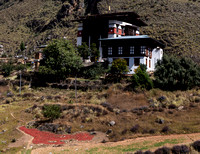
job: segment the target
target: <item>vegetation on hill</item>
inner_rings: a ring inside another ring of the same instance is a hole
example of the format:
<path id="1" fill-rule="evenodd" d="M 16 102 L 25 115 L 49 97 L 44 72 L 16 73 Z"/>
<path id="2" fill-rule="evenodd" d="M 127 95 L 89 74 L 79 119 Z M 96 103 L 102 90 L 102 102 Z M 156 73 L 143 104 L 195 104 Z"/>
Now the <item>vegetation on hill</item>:
<path id="1" fill-rule="evenodd" d="M 146 34 L 159 40 L 166 45 L 165 52 L 174 54 L 187 56 L 198 62 L 200 61 L 200 32 L 200 28 L 199 24 L 200 20 L 200 3 L 196 0 L 163 0 L 159 1 L 155 0 L 133 0 L 135 1 L 126 0 L 122 1 L 118 0 L 109 1 L 103 0 L 69 0 L 49 0 L 45 1 L 39 0 L 35 1 L 29 0 L 0 0 L 0 44 L 4 45 L 4 49 L 13 54 L 19 49 L 19 45 L 23 41 L 27 47 L 27 52 L 28 50 L 30 55 L 35 50 L 34 46 L 47 43 L 48 39 L 65 37 L 75 42 L 77 24 L 71 20 L 79 18 L 80 15 L 91 13 L 91 14 L 98 13 L 108 13 L 108 6 L 111 5 L 111 12 L 130 11 L 134 11 L 139 14 L 144 21 L 149 25 L 140 29 L 142 34 Z"/>
<path id="2" fill-rule="evenodd" d="M 185 90 L 193 88 L 196 86 L 200 86 L 200 67 L 191 60 L 189 59 L 184 58 L 180 58 L 164 56 L 162 60 L 158 62 L 156 66 L 156 70 L 154 74 L 155 78 L 155 83 L 158 88 L 168 90 Z"/>
<path id="3" fill-rule="evenodd" d="M 72 44 L 67 40 L 61 39 L 63 40 L 54 40 L 43 50 L 44 57 L 41 63 L 42 66 L 39 67 L 39 71 L 40 73 L 45 75 L 47 80 L 49 78 L 52 79 L 52 78 L 59 79 L 64 79 L 70 75 L 74 75 L 78 72 L 82 65 L 82 62 L 80 57 L 76 52 Z"/>
<path id="4" fill-rule="evenodd" d="M 133 74 L 132 81 L 133 88 L 139 87 L 141 88 L 148 89 L 148 90 L 153 88 L 153 82 L 150 78 L 147 72 L 146 71 L 147 67 L 146 69 L 146 65 L 142 64 L 140 64 L 140 66 L 135 70 L 135 74 Z"/>

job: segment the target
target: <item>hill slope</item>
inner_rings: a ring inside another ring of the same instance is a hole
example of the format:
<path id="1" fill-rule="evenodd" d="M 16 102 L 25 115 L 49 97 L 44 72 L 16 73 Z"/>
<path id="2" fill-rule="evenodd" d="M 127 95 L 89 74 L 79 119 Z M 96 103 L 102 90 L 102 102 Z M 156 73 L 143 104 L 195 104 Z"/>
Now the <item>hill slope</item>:
<path id="1" fill-rule="evenodd" d="M 138 13 L 144 21 L 148 23 L 149 26 L 141 28 L 142 33 L 147 34 L 163 42 L 166 46 L 165 51 L 179 55 L 185 55 L 193 59 L 198 62 L 200 61 L 200 17 L 200 1 L 178 0 L 126 0 L 122 1 L 118 0 L 84 0 L 45 0 L 47 1 L 39 0 L 34 1 L 30 0 L 0 0 L 0 44 L 4 45 L 5 49 L 14 52 L 18 50 L 20 42 L 24 41 L 28 46 L 29 51 L 33 50 L 34 45 L 46 42 L 48 39 L 62 37 L 66 36 L 66 37 L 75 41 L 76 35 L 76 28 L 77 24 L 70 21 L 72 19 L 78 18 L 79 16 L 84 14 L 86 9 L 86 13 L 104 13 L 108 12 L 108 5 L 111 5 L 111 12 L 128 11 L 134 11 Z"/>

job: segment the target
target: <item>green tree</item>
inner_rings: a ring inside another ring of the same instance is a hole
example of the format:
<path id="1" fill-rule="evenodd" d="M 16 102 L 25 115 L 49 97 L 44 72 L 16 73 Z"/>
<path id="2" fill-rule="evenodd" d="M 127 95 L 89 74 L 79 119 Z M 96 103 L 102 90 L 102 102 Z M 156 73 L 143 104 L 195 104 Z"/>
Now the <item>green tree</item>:
<path id="1" fill-rule="evenodd" d="M 12 63 L 10 62 L 6 63 L 3 63 L 1 67 L 0 68 L 1 71 L 4 77 L 5 77 L 9 76 L 12 71 L 13 71 L 14 67 Z"/>
<path id="2" fill-rule="evenodd" d="M 81 56 L 82 57 L 84 58 L 82 59 L 86 59 L 90 56 L 93 62 L 94 61 L 98 60 L 98 59 L 100 55 L 100 53 L 96 46 L 96 44 L 94 43 L 91 44 L 90 49 L 88 46 L 84 41 L 82 44 L 83 45 L 81 45 L 77 47 L 78 51 L 78 52 Z"/>
<path id="3" fill-rule="evenodd" d="M 113 76 L 117 78 L 117 81 L 120 81 L 122 79 L 122 75 L 127 73 L 128 71 L 127 63 L 125 59 L 117 59 L 113 61 L 112 64 L 110 71 L 110 72 Z"/>
<path id="4" fill-rule="evenodd" d="M 183 90 L 190 89 L 196 86 L 200 86 L 200 67 L 190 59 L 184 58 L 185 57 L 179 58 L 170 56 L 166 56 L 166 54 L 160 62 L 159 60 L 156 66 L 156 70 L 154 74 L 155 78 L 155 85 L 159 88 L 167 90 Z"/>
<path id="5" fill-rule="evenodd" d="M 153 88 L 153 83 L 148 74 L 146 71 L 146 65 L 140 64 L 140 65 L 136 70 L 134 75 L 133 73 L 132 82 L 133 88 L 140 87 L 140 88 L 144 88 L 148 90 Z"/>
<path id="6" fill-rule="evenodd" d="M 88 46 L 84 41 L 81 46 L 80 44 L 77 48 L 78 48 L 78 53 L 79 53 L 82 58 L 83 56 L 83 59 L 86 59 L 90 56 L 91 52 L 91 51 Z"/>
<path id="7" fill-rule="evenodd" d="M 40 65 L 39 72 L 42 74 L 47 75 L 47 77 L 53 77 L 57 79 L 63 79 L 68 76 L 70 75 L 74 75 L 78 72 L 82 65 L 82 62 L 80 57 L 76 52 L 73 46 L 68 40 L 62 39 L 60 40 L 54 40 L 45 48 L 43 52 L 44 56 L 43 62 L 41 62 L 41 67 Z"/>
<path id="8" fill-rule="evenodd" d="M 23 41 L 22 41 L 20 45 L 20 49 L 22 53 L 25 49 L 25 45 Z"/>
<path id="9" fill-rule="evenodd" d="M 91 54 L 91 58 L 94 60 L 92 61 L 97 61 L 100 56 L 100 52 L 97 48 L 95 43 L 92 43 L 91 48 L 90 46 Z"/>
<path id="10" fill-rule="evenodd" d="M 44 117 L 50 118 L 52 120 L 59 118 L 61 114 L 61 106 L 59 105 L 53 104 L 55 105 L 44 105 L 43 108 L 42 114 L 43 112 Z"/>

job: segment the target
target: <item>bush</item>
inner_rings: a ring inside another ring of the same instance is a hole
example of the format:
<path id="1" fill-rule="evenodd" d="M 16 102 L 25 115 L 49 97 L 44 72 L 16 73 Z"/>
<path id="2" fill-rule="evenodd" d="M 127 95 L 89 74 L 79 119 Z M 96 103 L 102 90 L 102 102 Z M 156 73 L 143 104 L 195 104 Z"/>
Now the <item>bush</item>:
<path id="1" fill-rule="evenodd" d="M 178 107 L 174 104 L 171 104 L 167 107 L 170 109 L 176 109 Z"/>
<path id="2" fill-rule="evenodd" d="M 61 106 L 59 105 L 44 105 L 43 108 L 43 112 L 42 112 L 44 116 L 45 117 L 49 118 L 53 120 L 59 118 L 61 113 Z"/>
<path id="3" fill-rule="evenodd" d="M 0 69 L 4 77 L 6 77 L 10 75 L 10 74 L 13 70 L 14 66 L 10 63 L 3 63 Z"/>
<path id="4" fill-rule="evenodd" d="M 18 65 L 16 65 L 14 69 L 17 70 L 17 71 L 26 69 L 26 66 L 22 64 Z"/>
<path id="5" fill-rule="evenodd" d="M 137 124 L 131 128 L 130 131 L 134 133 L 138 132 L 139 131 L 139 127 L 141 127 Z"/>
<path id="6" fill-rule="evenodd" d="M 149 132 L 151 134 L 155 134 L 156 130 L 154 129 L 150 129 Z"/>
<path id="7" fill-rule="evenodd" d="M 144 154 L 141 150 L 134 153 L 135 154 Z"/>
<path id="8" fill-rule="evenodd" d="M 87 68 L 83 68 L 81 73 L 80 73 L 82 77 L 86 78 L 87 79 L 96 79 L 100 77 L 100 76 L 106 72 L 105 69 L 101 63 L 98 63 L 98 64 L 91 66 L 93 67 Z"/>
<path id="9" fill-rule="evenodd" d="M 95 43 L 92 43 L 90 47 L 91 53 L 91 60 L 96 62 L 100 56 L 100 52 L 97 48 Z"/>
<path id="10" fill-rule="evenodd" d="M 119 82 L 122 78 L 122 75 L 127 73 L 128 72 L 127 63 L 125 59 L 117 59 L 113 61 L 112 64 L 110 71 L 110 72 L 112 75 L 112 76 L 116 77 Z"/>
<path id="11" fill-rule="evenodd" d="M 154 154 L 154 153 L 150 151 L 146 151 L 146 152 L 143 153 L 145 154 Z"/>
<path id="12" fill-rule="evenodd" d="M 162 60 L 157 62 L 156 69 L 155 74 L 154 72 L 155 80 L 155 86 L 161 89 L 168 90 L 185 90 L 190 89 L 196 86 L 199 86 L 200 84 L 200 67 L 195 63 L 192 60 L 184 58 L 170 57 L 165 55 Z"/>
<path id="13" fill-rule="evenodd" d="M 170 131 L 169 127 L 168 126 L 164 126 L 161 131 L 161 132 L 166 133 Z"/>
<path id="14" fill-rule="evenodd" d="M 174 146 L 171 151 L 172 151 L 172 154 L 189 154 L 190 150 L 186 145 L 183 145 L 179 146 Z"/>
<path id="15" fill-rule="evenodd" d="M 120 133 L 123 135 L 125 135 L 126 134 L 128 130 L 126 129 L 125 129 Z"/>
<path id="16" fill-rule="evenodd" d="M 6 58 L 7 57 L 6 53 L 4 53 L 0 56 L 3 58 Z"/>
<path id="17" fill-rule="evenodd" d="M 83 59 L 86 59 L 90 56 L 91 52 L 89 48 L 85 42 L 83 42 L 82 45 L 81 45 L 77 47 L 78 51 L 78 53 L 79 53 L 82 58 L 83 56 Z"/>
<path id="18" fill-rule="evenodd" d="M 170 154 L 170 149 L 167 147 L 163 147 L 158 149 L 153 153 L 158 154 Z"/>
<path id="19" fill-rule="evenodd" d="M 136 70 L 134 75 L 133 73 L 132 82 L 133 88 L 139 87 L 142 88 L 148 89 L 148 90 L 153 88 L 153 83 L 146 71 L 146 66 L 141 64 Z"/>
<path id="20" fill-rule="evenodd" d="M 196 141 L 192 144 L 192 146 L 196 151 L 200 152 L 200 140 Z"/>

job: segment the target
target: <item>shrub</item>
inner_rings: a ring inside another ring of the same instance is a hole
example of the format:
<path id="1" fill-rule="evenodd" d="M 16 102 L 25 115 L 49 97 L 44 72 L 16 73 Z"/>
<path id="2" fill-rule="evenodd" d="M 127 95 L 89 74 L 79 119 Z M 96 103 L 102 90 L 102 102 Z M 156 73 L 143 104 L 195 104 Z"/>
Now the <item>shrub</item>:
<path id="1" fill-rule="evenodd" d="M 192 144 L 192 146 L 196 151 L 200 152 L 200 140 L 196 141 Z"/>
<path id="2" fill-rule="evenodd" d="M 154 129 L 150 129 L 149 132 L 151 134 L 155 134 L 156 130 Z"/>
<path id="3" fill-rule="evenodd" d="M 141 150 L 134 153 L 135 154 L 144 154 Z"/>
<path id="4" fill-rule="evenodd" d="M 141 65 L 136 69 L 135 74 L 133 74 L 132 78 L 132 82 L 133 88 L 139 87 L 143 88 L 148 89 L 148 90 L 153 88 L 153 83 L 146 71 L 145 67 L 142 65 Z"/>
<path id="5" fill-rule="evenodd" d="M 128 72 L 127 63 L 125 59 L 117 59 L 113 61 L 112 64 L 110 71 L 110 72 L 114 78 L 116 78 L 119 82 L 122 78 L 122 75 L 127 73 Z"/>
<path id="6" fill-rule="evenodd" d="M 6 58 L 7 57 L 6 53 L 4 53 L 0 56 L 3 58 Z"/>
<path id="7" fill-rule="evenodd" d="M 173 146 L 172 150 L 171 150 L 173 154 L 189 154 L 190 150 L 186 145 L 183 145 L 179 146 Z"/>
<path id="8" fill-rule="evenodd" d="M 53 120 L 59 118 L 61 114 L 61 106 L 59 105 L 44 105 L 43 108 L 43 112 L 42 112 L 44 116 L 45 117 L 49 118 Z"/>
<path id="9" fill-rule="evenodd" d="M 14 66 L 10 63 L 3 63 L 0 69 L 4 77 L 6 77 L 10 75 L 11 71 L 13 71 Z"/>
<path id="10" fill-rule="evenodd" d="M 96 62 L 100 56 L 100 52 L 97 48 L 95 43 L 92 43 L 90 47 L 91 53 L 91 57 L 92 61 L 95 61 Z"/>
<path id="11" fill-rule="evenodd" d="M 161 132 L 166 133 L 170 131 L 169 127 L 168 126 L 164 126 L 161 131 Z"/>
<path id="12" fill-rule="evenodd" d="M 134 133 L 138 132 L 139 131 L 139 127 L 141 127 L 137 124 L 131 128 L 130 131 Z"/>
<path id="13" fill-rule="evenodd" d="M 17 69 L 17 71 L 26 69 L 26 66 L 22 64 L 18 65 L 17 64 L 14 68 L 16 71 Z"/>
<path id="14" fill-rule="evenodd" d="M 170 154 L 170 149 L 167 147 L 163 147 L 158 149 L 153 153 L 158 154 Z"/>
<path id="15" fill-rule="evenodd" d="M 146 151 L 146 152 L 143 153 L 145 154 L 152 154 L 154 153 L 150 151 Z"/>
<path id="16" fill-rule="evenodd" d="M 82 77 L 86 78 L 87 79 L 96 79 L 100 77 L 100 76 L 106 72 L 105 69 L 101 63 L 98 63 L 98 64 L 91 66 L 93 67 L 87 68 L 83 68 L 82 73 L 80 73 Z"/>
<path id="17" fill-rule="evenodd" d="M 126 129 L 125 129 L 120 133 L 123 135 L 125 135 L 126 134 L 128 130 Z"/>
<path id="18" fill-rule="evenodd" d="M 154 72 L 155 80 L 155 86 L 162 89 L 167 90 L 185 90 L 190 89 L 196 86 L 199 86 L 200 84 L 200 67 L 195 63 L 192 60 L 184 58 L 170 57 L 165 55 L 162 60 L 157 62 L 156 69 L 155 74 Z"/>
<path id="19" fill-rule="evenodd" d="M 177 108 L 175 104 L 171 104 L 167 107 L 170 109 L 176 109 Z"/>
<path id="20" fill-rule="evenodd" d="M 90 56 L 91 52 L 91 51 L 88 46 L 84 41 L 81 46 L 80 44 L 77 48 L 78 49 L 78 53 L 79 53 L 82 58 L 83 56 L 83 59 L 86 59 Z"/>

